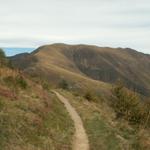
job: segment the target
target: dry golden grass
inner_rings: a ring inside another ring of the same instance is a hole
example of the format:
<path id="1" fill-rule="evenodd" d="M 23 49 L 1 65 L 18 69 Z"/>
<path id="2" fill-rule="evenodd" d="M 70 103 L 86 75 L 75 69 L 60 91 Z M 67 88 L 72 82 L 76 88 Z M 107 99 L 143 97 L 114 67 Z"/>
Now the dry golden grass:
<path id="1" fill-rule="evenodd" d="M 80 70 L 73 61 L 71 57 L 69 59 L 65 54 L 65 49 L 68 49 L 68 46 L 62 45 L 58 46 L 56 45 L 52 45 L 49 47 L 50 46 L 45 46 L 41 48 L 32 54 L 32 55 L 36 57 L 37 61 L 32 67 L 32 65 L 24 69 L 25 68 L 21 68 L 27 73 L 31 74 L 37 74 L 40 78 L 47 79 L 48 79 L 49 83 L 55 86 L 56 85 L 57 86 L 61 79 L 64 79 L 71 83 L 71 87 L 74 88 L 79 88 L 79 90 L 84 89 L 86 90 L 90 88 L 91 89 L 99 91 L 104 94 L 107 95 L 109 92 L 110 87 L 111 89 L 111 85 L 108 84 L 100 81 L 94 80 L 90 78 L 80 71 Z M 70 49 L 70 54 L 68 55 L 72 55 Z"/>
<path id="2" fill-rule="evenodd" d="M 131 150 L 149 150 L 150 148 L 150 134 L 149 129 L 145 130 L 146 129 L 137 129 L 131 126 L 124 120 L 117 120 L 115 116 L 115 113 L 112 108 L 108 106 L 108 104 L 104 101 L 100 99 L 96 102 L 90 101 L 90 102 L 83 97 L 78 95 L 78 96 L 75 95 L 70 92 L 69 92 L 62 90 L 58 90 L 60 93 L 70 100 L 70 102 L 76 109 L 80 115 L 83 121 L 84 125 L 84 126 L 89 137 L 89 139 L 91 150 L 99 150 L 100 147 L 103 150 L 120 150 L 124 149 Z"/>
<path id="3" fill-rule="evenodd" d="M 19 76 L 19 70 L 15 70 L 5 67 L 1 68 L 0 69 L 0 78 L 4 78 L 9 76 L 16 77 L 18 74 Z"/>
<path id="4" fill-rule="evenodd" d="M 5 67 L 0 68 L 0 150 L 43 150 L 60 149 L 71 150 L 72 135 L 74 131 L 73 124 L 67 112 L 64 107 L 57 99 L 54 94 L 50 93 L 41 86 L 40 81 L 38 84 L 30 80 L 25 76 L 22 72 Z M 22 88 L 22 85 L 24 82 L 28 84 L 26 88 Z M 19 83 L 21 78 L 21 84 Z"/>
<path id="5" fill-rule="evenodd" d="M 30 89 L 30 94 L 25 92 L 20 93 L 18 100 L 12 101 L 8 98 L 0 97 L 0 150 L 26 150 L 28 149 L 33 150 L 37 149 L 42 150 L 60 149 L 71 150 L 71 146 L 73 131 L 74 131 L 72 122 L 67 112 L 61 103 L 56 99 L 55 95 L 51 94 L 51 93 L 46 96 L 47 98 L 43 99 L 39 97 Z"/>

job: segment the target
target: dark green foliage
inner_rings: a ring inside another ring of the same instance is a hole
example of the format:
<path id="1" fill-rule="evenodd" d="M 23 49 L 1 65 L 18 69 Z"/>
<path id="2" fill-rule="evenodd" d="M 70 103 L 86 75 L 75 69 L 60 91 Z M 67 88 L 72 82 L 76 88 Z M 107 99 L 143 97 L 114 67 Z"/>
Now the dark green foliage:
<path id="1" fill-rule="evenodd" d="M 2 109 L 4 105 L 2 101 L 1 100 L 0 98 L 0 112 L 1 110 Z"/>
<path id="2" fill-rule="evenodd" d="M 5 83 L 9 85 L 10 86 L 17 88 L 18 86 L 23 89 L 26 89 L 27 87 L 27 83 L 25 79 L 21 76 L 18 75 L 17 77 L 9 76 L 4 78 Z"/>
<path id="3" fill-rule="evenodd" d="M 150 106 L 147 104 L 144 105 L 144 101 L 143 104 L 140 100 L 139 96 L 137 96 L 137 94 L 133 92 L 131 92 L 124 88 L 123 84 L 119 83 L 114 87 L 112 92 L 113 94 L 113 101 L 112 105 L 116 113 L 118 119 L 119 118 L 123 118 L 131 123 L 131 124 L 140 126 L 145 124 L 143 123 L 146 122 L 147 122 L 146 124 L 149 124 L 149 119 L 148 119 L 150 114 L 149 113 Z"/>
<path id="4" fill-rule="evenodd" d="M 117 114 L 118 117 L 126 116 L 127 115 L 131 113 L 129 112 L 130 110 L 138 105 L 139 101 L 136 96 L 135 94 L 130 94 L 132 93 L 127 92 L 121 84 L 118 84 L 113 90 L 113 94 L 115 97 L 113 105 L 115 107 Z"/>
<path id="5" fill-rule="evenodd" d="M 14 79 L 13 76 L 8 76 L 3 79 L 7 85 L 8 83 L 9 85 L 14 83 Z"/>
<path id="6" fill-rule="evenodd" d="M 11 60 L 10 60 L 6 57 L 5 53 L 1 48 L 0 51 L 0 67 L 5 67 L 3 66 L 8 67 L 13 69 L 13 66 Z"/>
<path id="7" fill-rule="evenodd" d="M 27 87 L 27 82 L 26 81 L 22 76 L 18 76 L 16 79 L 17 84 L 23 89 L 26 89 Z"/>
<path id="8" fill-rule="evenodd" d="M 0 58 L 5 58 L 6 57 L 4 52 L 1 48 L 0 50 Z"/>
<path id="9" fill-rule="evenodd" d="M 47 82 L 43 82 L 42 85 L 43 89 L 48 90 L 49 90 L 49 84 Z"/>
<path id="10" fill-rule="evenodd" d="M 69 89 L 69 85 L 67 81 L 64 79 L 62 79 L 59 84 L 60 88 L 65 89 L 65 90 Z"/>
<path id="11" fill-rule="evenodd" d="M 1 67 L 7 64 L 7 59 L 3 50 L 1 48 L 0 51 L 0 67 Z"/>
<path id="12" fill-rule="evenodd" d="M 87 91 L 84 96 L 84 98 L 88 100 L 88 101 L 92 101 L 93 100 L 93 96 L 92 96 L 91 92 Z"/>
<path id="13" fill-rule="evenodd" d="M 100 96 L 96 95 L 97 94 L 92 91 L 92 90 L 88 90 L 84 93 L 83 97 L 89 101 L 97 102 L 101 102 L 100 101 L 102 98 Z"/>
<path id="14" fill-rule="evenodd" d="M 14 67 L 11 60 L 7 60 L 7 67 L 10 67 L 8 68 L 14 69 Z"/>

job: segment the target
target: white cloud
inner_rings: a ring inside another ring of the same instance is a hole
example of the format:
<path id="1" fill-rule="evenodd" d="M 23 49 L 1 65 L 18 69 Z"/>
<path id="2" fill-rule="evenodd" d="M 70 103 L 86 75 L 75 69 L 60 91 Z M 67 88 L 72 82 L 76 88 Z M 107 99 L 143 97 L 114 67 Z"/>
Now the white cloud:
<path id="1" fill-rule="evenodd" d="M 0 0 L 0 47 L 16 46 L 31 47 L 36 47 L 41 45 L 55 42 L 78 43 L 96 44 L 101 46 L 124 47 L 130 47 L 150 54 L 150 45 L 148 40 L 150 37 L 150 0 L 128 0 L 124 1 L 116 0 L 73 0 L 19 0 Z"/>

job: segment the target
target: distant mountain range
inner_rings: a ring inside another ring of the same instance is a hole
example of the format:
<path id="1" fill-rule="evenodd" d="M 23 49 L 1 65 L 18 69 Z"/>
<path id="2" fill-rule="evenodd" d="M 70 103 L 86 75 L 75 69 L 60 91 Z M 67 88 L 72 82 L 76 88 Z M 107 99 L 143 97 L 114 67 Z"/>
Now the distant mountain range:
<path id="1" fill-rule="evenodd" d="M 38 73 L 46 78 L 51 82 L 55 83 L 61 78 L 80 84 L 79 86 L 85 85 L 88 88 L 93 88 L 98 85 L 101 90 L 105 90 L 112 86 L 110 85 L 120 80 L 124 83 L 127 88 L 134 90 L 139 93 L 146 96 L 150 96 L 150 55 L 147 55 L 128 48 L 124 49 L 122 48 L 118 48 L 100 47 L 89 45 L 77 45 L 55 44 L 43 46 L 37 49 L 29 54 L 22 54 L 12 57 L 13 64 L 17 67 L 21 69 L 25 72 L 33 74 Z"/>

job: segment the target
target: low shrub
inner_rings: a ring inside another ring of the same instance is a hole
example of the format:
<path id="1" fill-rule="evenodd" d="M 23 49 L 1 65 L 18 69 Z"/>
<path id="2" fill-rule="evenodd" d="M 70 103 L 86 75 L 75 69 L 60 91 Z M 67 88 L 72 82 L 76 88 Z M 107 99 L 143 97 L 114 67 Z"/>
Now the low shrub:
<path id="1" fill-rule="evenodd" d="M 84 98 L 88 100 L 88 101 L 92 101 L 93 98 L 91 92 L 87 91 L 84 96 Z"/>
<path id="2" fill-rule="evenodd" d="M 21 76 L 18 76 L 16 79 L 17 86 L 18 84 L 22 89 L 26 89 L 27 87 L 27 83 L 25 79 Z"/>
<path id="3" fill-rule="evenodd" d="M 49 84 L 47 82 L 43 82 L 42 85 L 43 89 L 45 90 L 49 90 L 50 88 L 49 89 Z"/>
<path id="4" fill-rule="evenodd" d="M 26 80 L 21 76 L 19 75 L 15 77 L 11 76 L 8 76 L 3 79 L 6 84 L 8 84 L 8 85 L 16 88 L 19 87 L 23 89 L 26 89 L 27 88 L 27 84 Z"/>
<path id="5" fill-rule="evenodd" d="M 112 96 L 113 102 L 112 100 L 112 105 L 116 113 L 117 118 L 123 118 L 128 121 L 129 121 L 129 123 L 134 125 L 150 127 L 150 105 L 146 104 L 144 103 L 146 102 L 141 102 L 140 98 L 137 94 L 126 89 L 123 85 L 119 83 L 120 84 L 115 85 L 115 86 L 112 91 L 113 97 Z M 146 125 L 143 124 L 147 123 L 146 124 Z"/>
<path id="6" fill-rule="evenodd" d="M 98 98 L 97 96 L 96 98 L 96 95 L 90 91 L 86 91 L 83 97 L 89 101 L 91 101 L 96 102 Z"/>
<path id="7" fill-rule="evenodd" d="M 69 83 L 64 79 L 62 79 L 59 83 L 59 87 L 63 89 L 68 90 L 69 88 Z"/>
<path id="8" fill-rule="evenodd" d="M 0 98 L 0 111 L 3 109 L 4 105 L 2 101 L 1 100 Z"/>
<path id="9" fill-rule="evenodd" d="M 12 68 L 12 64 L 10 60 L 6 57 L 5 53 L 1 48 L 0 51 L 0 67 L 7 67 Z"/>
<path id="10" fill-rule="evenodd" d="M 3 50 L 1 48 L 0 51 L 0 67 L 4 66 L 5 64 L 6 66 L 7 59 L 5 54 Z"/>

